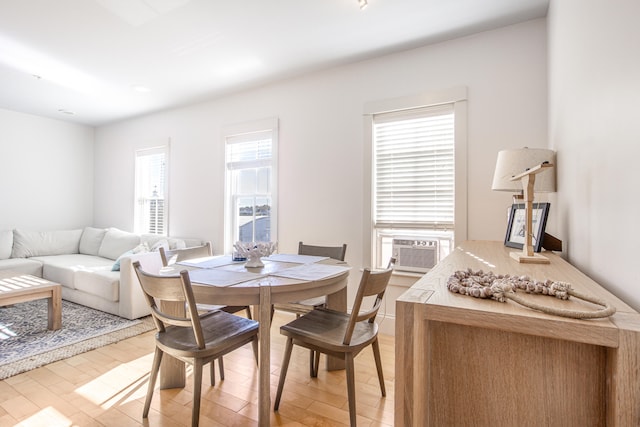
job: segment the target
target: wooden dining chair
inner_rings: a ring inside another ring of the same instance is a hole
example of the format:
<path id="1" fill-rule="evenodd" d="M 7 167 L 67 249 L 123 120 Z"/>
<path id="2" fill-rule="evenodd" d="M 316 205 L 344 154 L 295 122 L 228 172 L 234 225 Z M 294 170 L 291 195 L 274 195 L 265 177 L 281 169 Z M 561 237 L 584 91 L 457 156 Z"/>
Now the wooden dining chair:
<path id="1" fill-rule="evenodd" d="M 159 249 L 163 265 L 166 266 L 174 264 L 178 262 L 183 261 L 212 256 L 212 249 L 210 241 L 203 244 L 204 245 L 178 249 L 168 250 L 163 247 Z M 244 310 L 246 313 L 247 318 L 252 319 L 251 311 L 249 306 L 234 306 L 212 305 L 207 305 L 198 303 L 197 305 L 200 311 L 222 310 L 232 314 Z"/>
<path id="2" fill-rule="evenodd" d="M 222 311 L 211 311 L 199 316 L 188 272 L 185 270 L 174 276 L 160 276 L 147 273 L 142 270 L 140 263 L 136 261 L 133 266 L 142 288 L 145 297 L 150 307 L 153 320 L 157 329 L 155 351 L 143 413 L 143 418 L 147 418 L 162 358 L 165 353 L 193 366 L 193 395 L 192 426 L 198 426 L 199 418 L 202 375 L 203 366 L 250 342 L 257 342 L 259 322 Z M 173 302 L 184 303 L 186 307 L 186 316 L 165 313 L 162 308 L 162 302 Z M 211 384 L 215 384 L 214 369 L 211 365 Z"/>
<path id="3" fill-rule="evenodd" d="M 281 326 L 280 333 L 287 336 L 287 340 L 274 407 L 274 411 L 278 410 L 292 351 L 294 344 L 317 352 L 344 359 L 346 367 L 346 373 L 350 421 L 351 426 L 356 426 L 356 413 L 354 359 L 365 347 L 371 345 L 376 365 L 382 396 L 386 396 L 379 346 L 377 337 L 378 329 L 375 319 L 391 276 L 395 262 L 393 258 L 388 268 L 380 271 L 364 270 L 358 289 L 351 314 L 330 310 L 325 308 L 315 309 L 285 325 Z M 364 297 L 375 296 L 372 308 L 360 313 Z"/>
<path id="4" fill-rule="evenodd" d="M 346 254 L 347 245 L 335 246 L 321 246 L 304 244 L 301 240 L 298 247 L 298 254 L 303 255 L 318 256 L 331 258 L 340 261 L 344 261 Z M 299 301 L 274 304 L 273 309 L 294 313 L 298 317 L 316 308 L 326 307 L 326 296 L 320 296 Z M 310 350 L 309 367 L 310 365 L 310 374 L 313 378 L 317 376 L 319 360 L 319 353 Z"/>
<path id="5" fill-rule="evenodd" d="M 189 247 L 180 249 L 168 250 L 163 247 L 159 248 L 163 266 L 167 266 L 183 261 L 212 256 L 212 248 L 210 242 L 206 242 L 200 246 Z M 252 319 L 251 310 L 249 306 L 236 306 L 216 305 L 196 303 L 196 307 L 200 313 L 220 310 L 225 312 L 234 314 L 244 310 L 248 319 Z M 221 356 L 218 361 L 220 379 L 224 381 L 224 361 Z M 253 345 L 254 354 L 256 361 L 259 359 L 257 341 Z M 215 382 L 215 372 L 212 368 L 212 386 Z"/>
<path id="6" fill-rule="evenodd" d="M 180 261 L 211 256 L 212 256 L 212 247 L 210 242 L 206 242 L 202 245 L 178 249 L 165 249 L 162 245 L 159 249 L 163 265 L 166 266 Z"/>
<path id="7" fill-rule="evenodd" d="M 298 253 L 300 255 L 306 255 L 328 257 L 340 261 L 344 261 L 346 254 L 347 245 L 343 244 L 342 246 L 323 246 L 309 245 L 299 242 Z M 275 309 L 294 313 L 297 315 L 305 314 L 316 308 L 324 307 L 326 304 L 326 297 L 324 296 L 299 301 L 274 304 Z"/>

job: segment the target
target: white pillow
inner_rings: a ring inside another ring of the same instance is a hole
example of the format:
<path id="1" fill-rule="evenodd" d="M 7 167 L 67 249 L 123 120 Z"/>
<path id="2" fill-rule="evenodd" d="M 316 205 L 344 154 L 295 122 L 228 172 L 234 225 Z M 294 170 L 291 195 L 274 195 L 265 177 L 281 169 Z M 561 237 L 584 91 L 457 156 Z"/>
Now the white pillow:
<path id="1" fill-rule="evenodd" d="M 82 234 L 79 245 L 79 252 L 82 254 L 92 255 L 97 256 L 103 239 L 107 231 L 106 229 L 102 229 L 90 227 L 85 227 Z"/>
<path id="2" fill-rule="evenodd" d="M 120 269 L 121 259 L 127 256 L 128 256 L 139 253 L 149 252 L 149 248 L 147 244 L 148 243 L 141 243 L 133 249 L 126 252 L 120 255 L 116 260 L 112 267 L 112 271 L 120 271 Z"/>
<path id="3" fill-rule="evenodd" d="M 13 242 L 13 230 L 5 230 L 0 232 L 0 259 L 6 259 L 10 258 L 12 252 Z"/>
<path id="4" fill-rule="evenodd" d="M 121 255 L 137 246 L 140 242 L 140 237 L 136 234 L 127 232 L 114 228 L 109 228 L 105 234 L 98 252 L 98 256 L 109 259 L 116 260 Z"/>
<path id="5" fill-rule="evenodd" d="M 152 247 L 151 245 L 150 251 L 154 252 L 155 251 L 159 251 L 160 246 L 161 247 L 164 247 L 165 250 L 169 250 L 170 249 L 169 242 L 165 239 L 160 239 L 162 240 L 158 240 Z"/>
<path id="6" fill-rule="evenodd" d="M 168 243 L 169 243 L 169 247 L 171 250 L 178 249 L 184 249 L 187 247 L 185 241 L 181 239 L 169 238 Z"/>
<path id="7" fill-rule="evenodd" d="M 36 256 L 43 256 L 69 254 L 79 254 L 79 246 L 82 230 L 68 230 L 46 231 L 41 232 L 35 231 L 24 231 L 15 229 L 13 233 L 13 243 L 12 258 L 22 258 Z"/>

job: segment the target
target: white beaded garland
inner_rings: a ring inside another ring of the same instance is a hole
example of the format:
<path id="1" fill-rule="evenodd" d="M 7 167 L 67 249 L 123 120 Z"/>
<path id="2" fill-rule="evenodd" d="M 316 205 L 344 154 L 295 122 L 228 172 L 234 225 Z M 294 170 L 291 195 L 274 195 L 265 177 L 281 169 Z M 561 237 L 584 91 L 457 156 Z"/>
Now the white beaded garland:
<path id="1" fill-rule="evenodd" d="M 449 277 L 447 284 L 449 291 L 478 298 L 489 298 L 497 300 L 501 302 L 505 301 L 505 293 L 514 292 L 519 289 L 529 293 L 548 295 L 565 300 L 569 298 L 569 293 L 571 286 L 569 283 L 549 280 L 544 281 L 537 281 L 525 276 L 497 275 L 492 272 L 485 272 L 481 270 L 475 271 L 468 269 L 465 271 L 459 270 Z"/>

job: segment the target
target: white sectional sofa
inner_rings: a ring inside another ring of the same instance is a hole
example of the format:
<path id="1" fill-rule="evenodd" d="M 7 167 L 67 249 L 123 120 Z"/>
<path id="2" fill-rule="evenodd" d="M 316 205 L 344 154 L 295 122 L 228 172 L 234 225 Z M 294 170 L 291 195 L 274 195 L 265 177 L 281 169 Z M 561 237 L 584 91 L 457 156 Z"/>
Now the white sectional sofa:
<path id="1" fill-rule="evenodd" d="M 200 245 L 203 241 L 196 239 L 180 239 L 146 234 L 140 235 L 113 228 L 105 229 L 90 227 L 84 229 L 45 231 L 32 231 L 16 230 L 0 231 L 0 270 L 11 270 L 44 278 L 62 285 L 62 298 L 67 300 L 130 319 L 140 318 L 150 313 L 132 266 L 133 261 L 139 260 L 146 271 L 157 272 L 163 266 L 158 250 L 161 245 L 169 249 Z"/>

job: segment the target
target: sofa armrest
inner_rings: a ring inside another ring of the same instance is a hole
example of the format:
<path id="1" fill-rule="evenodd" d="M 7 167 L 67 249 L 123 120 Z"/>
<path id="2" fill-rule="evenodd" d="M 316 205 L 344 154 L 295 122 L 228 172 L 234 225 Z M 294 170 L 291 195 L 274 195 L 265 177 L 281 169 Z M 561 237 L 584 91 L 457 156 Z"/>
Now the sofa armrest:
<path id="1" fill-rule="evenodd" d="M 150 309 L 142 291 L 141 287 L 132 265 L 134 261 L 139 261 L 142 268 L 146 271 L 157 275 L 162 267 L 162 260 L 159 252 L 145 252 L 126 256 L 121 258 L 120 271 L 120 290 L 119 315 L 129 319 L 136 319 L 150 314 Z"/>

